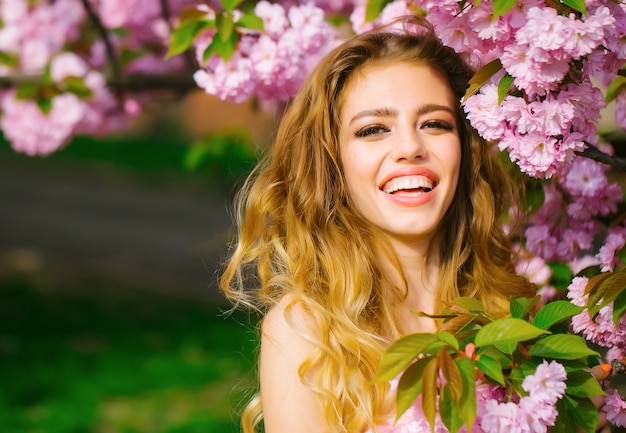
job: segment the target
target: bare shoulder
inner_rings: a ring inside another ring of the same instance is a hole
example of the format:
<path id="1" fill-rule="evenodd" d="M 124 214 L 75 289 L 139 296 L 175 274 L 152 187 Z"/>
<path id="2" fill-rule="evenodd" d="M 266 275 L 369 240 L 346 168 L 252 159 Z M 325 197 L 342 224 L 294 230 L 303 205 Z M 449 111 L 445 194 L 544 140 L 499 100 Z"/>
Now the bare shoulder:
<path id="1" fill-rule="evenodd" d="M 298 432 L 307 433 L 326 432 L 322 407 L 319 396 L 303 383 L 299 374 L 299 369 L 302 363 L 313 355 L 316 346 L 303 335 L 309 335 L 316 330 L 312 318 L 301 305 L 292 302 L 291 297 L 286 296 L 268 312 L 263 321 L 262 330 L 260 365 L 260 373 L 261 395 L 266 433 Z"/>
<path id="2" fill-rule="evenodd" d="M 263 336 L 279 340 L 286 339 L 296 339 L 294 340 L 304 339 L 303 335 L 314 335 L 317 328 L 312 317 L 300 303 L 294 303 L 292 295 L 286 295 L 273 307 L 269 311 L 266 315 L 263 320 L 262 328 Z"/>

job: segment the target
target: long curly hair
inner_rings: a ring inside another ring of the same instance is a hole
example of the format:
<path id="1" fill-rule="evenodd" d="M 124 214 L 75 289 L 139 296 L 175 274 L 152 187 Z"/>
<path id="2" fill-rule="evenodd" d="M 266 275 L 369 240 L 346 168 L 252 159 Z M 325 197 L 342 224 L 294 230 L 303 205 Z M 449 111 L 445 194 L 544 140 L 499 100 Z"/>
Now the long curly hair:
<path id="1" fill-rule="evenodd" d="M 366 66 L 401 62 L 430 66 L 446 77 L 452 91 L 461 101 L 473 72 L 461 56 L 441 44 L 427 22 L 412 16 L 406 19 L 404 31 L 388 28 L 359 35 L 337 47 L 324 58 L 304 83 L 283 117 L 273 146 L 247 180 L 238 195 L 235 208 L 238 236 L 220 282 L 222 290 L 235 303 L 266 311 L 286 295 L 310 315 L 320 333 L 306 338 L 315 340 L 316 352 L 299 368 L 301 379 L 323 399 L 328 424 L 333 432 L 361 432 L 375 427 L 389 411 L 391 402 L 388 384 L 371 385 L 385 348 L 403 333 L 398 313 L 408 289 L 390 276 L 389 265 L 402 275 L 398 260 L 386 238 L 351 205 L 339 155 L 339 120 L 345 97 L 344 91 L 349 80 Z M 510 296 L 534 296 L 534 287 L 515 273 L 509 239 L 502 229 L 500 217 L 510 207 L 515 196 L 506 176 L 487 143 L 478 136 L 465 117 L 459 103 L 456 114 L 461 144 L 461 164 L 458 184 L 452 204 L 436 230 L 428 257 L 437 257 L 440 266 L 437 293 L 439 311 L 450 301 L 459 296 L 472 296 L 482 301 L 494 315 L 502 314 Z M 253 432 L 262 418 L 262 407 L 258 394 L 244 411 L 242 422 L 246 433 Z"/>

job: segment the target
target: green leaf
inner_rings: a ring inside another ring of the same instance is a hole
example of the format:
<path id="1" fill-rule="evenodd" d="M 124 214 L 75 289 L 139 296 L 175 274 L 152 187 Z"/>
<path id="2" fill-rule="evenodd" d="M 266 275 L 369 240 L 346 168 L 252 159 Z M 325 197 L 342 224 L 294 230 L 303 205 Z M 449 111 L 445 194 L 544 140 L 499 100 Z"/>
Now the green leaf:
<path id="1" fill-rule="evenodd" d="M 541 339 L 532 345 L 529 351 L 529 355 L 545 358 L 573 360 L 589 356 L 600 356 L 600 354 L 590 349 L 583 338 L 577 335 L 565 334 L 554 334 Z"/>
<path id="2" fill-rule="evenodd" d="M 508 341 L 510 342 L 497 343 L 496 342 L 495 347 L 499 349 L 502 352 L 506 354 L 511 355 L 513 354 L 517 347 L 518 342 Z"/>
<path id="3" fill-rule="evenodd" d="M 511 381 L 516 385 L 521 387 L 521 384 L 526 377 L 535 373 L 538 363 L 536 362 L 529 361 L 521 364 L 511 369 L 511 370 L 507 378 Z"/>
<path id="4" fill-rule="evenodd" d="M 0 51 L 0 64 L 2 64 L 10 67 L 14 67 L 18 65 L 18 56 L 13 54 L 10 54 L 3 52 Z"/>
<path id="5" fill-rule="evenodd" d="M 493 17 L 494 19 L 508 12 L 517 2 L 517 0 L 493 0 Z"/>
<path id="6" fill-rule="evenodd" d="M 471 297 L 459 297 L 452 301 L 451 304 L 460 307 L 465 311 L 469 313 L 476 312 L 484 312 L 485 308 L 483 304 L 475 298 Z"/>
<path id="7" fill-rule="evenodd" d="M 502 69 L 502 65 L 499 59 L 496 59 L 483 66 L 477 71 L 475 73 L 471 79 L 470 79 L 468 88 L 463 98 L 465 100 L 477 93 L 482 85 L 486 83 L 492 76 Z"/>
<path id="8" fill-rule="evenodd" d="M 40 93 L 41 88 L 38 84 L 30 83 L 22 83 L 17 86 L 16 93 L 16 99 L 26 100 L 27 98 L 32 100 L 37 98 Z"/>
<path id="9" fill-rule="evenodd" d="M 249 29 L 263 31 L 264 27 L 264 23 L 261 18 L 251 13 L 242 16 L 236 23 L 237 26 Z"/>
<path id="10" fill-rule="evenodd" d="M 597 380 L 593 377 L 591 373 L 586 371 L 578 370 L 579 371 L 568 372 L 566 384 L 567 384 L 566 393 L 569 395 L 576 397 L 587 397 L 606 395 L 600 386 Z"/>
<path id="11" fill-rule="evenodd" d="M 579 398 L 571 397 L 566 394 L 563 398 L 566 404 L 567 410 L 573 421 L 575 426 L 582 429 L 585 433 L 595 433 L 598 421 L 598 410 L 588 398 Z"/>
<path id="12" fill-rule="evenodd" d="M 521 319 L 513 318 L 504 318 L 492 322 L 486 325 L 476 334 L 475 343 L 476 347 L 499 344 L 516 343 L 533 339 L 545 334 L 549 334 L 549 332 L 538 328 Z"/>
<path id="13" fill-rule="evenodd" d="M 90 88 L 86 85 L 84 79 L 79 77 L 68 76 L 63 79 L 63 83 L 65 88 L 68 92 L 72 93 L 82 98 L 88 98 L 92 96 L 92 92 Z"/>
<path id="14" fill-rule="evenodd" d="M 434 430 L 437 400 L 437 388 L 438 370 L 436 362 L 429 362 L 424 369 L 422 379 L 422 411 L 432 430 Z"/>
<path id="15" fill-rule="evenodd" d="M 461 417 L 468 430 L 471 433 L 471 427 L 473 424 L 476 417 L 476 393 L 475 389 L 476 383 L 476 375 L 474 365 L 469 358 L 462 358 L 455 360 L 461 374 L 462 384 L 462 394 L 458 408 Z"/>
<path id="16" fill-rule="evenodd" d="M 562 300 L 559 300 L 549 303 L 542 308 L 533 319 L 532 324 L 537 327 L 543 329 L 547 329 L 557 323 L 567 320 L 576 315 L 581 313 L 584 309 L 584 307 L 577 306 L 568 301 Z"/>
<path id="17" fill-rule="evenodd" d="M 217 32 L 216 36 L 220 38 L 223 43 L 229 40 L 234 30 L 234 17 L 232 12 L 226 12 L 224 13 L 216 15 L 216 24 Z"/>
<path id="18" fill-rule="evenodd" d="M 447 332 L 439 332 L 437 335 L 440 340 L 446 343 L 450 346 L 457 350 L 459 349 L 459 345 L 458 341 L 455 337 L 455 336 Z"/>
<path id="19" fill-rule="evenodd" d="M 423 384 L 422 381 L 426 366 L 430 364 L 436 364 L 435 357 L 427 357 L 419 360 L 407 368 L 399 380 L 396 398 L 396 403 L 397 409 L 396 420 L 399 419 L 402 414 L 413 404 L 421 392 Z"/>
<path id="20" fill-rule="evenodd" d="M 626 312 L 626 291 L 622 291 L 616 298 L 614 301 L 613 310 L 613 318 L 615 326 L 617 327 L 621 319 Z"/>
<path id="21" fill-rule="evenodd" d="M 498 84 L 498 104 L 502 103 L 503 99 L 507 96 L 508 92 L 514 81 L 514 77 L 506 73 L 501 79 Z"/>
<path id="22" fill-rule="evenodd" d="M 365 18 L 365 22 L 373 21 L 377 17 L 378 17 L 386 5 L 392 1 L 390 0 L 368 0 L 366 6 Z"/>
<path id="23" fill-rule="evenodd" d="M 540 296 L 536 296 L 532 298 L 518 297 L 520 298 L 512 298 L 510 301 L 510 312 L 512 317 L 526 320 L 528 315 L 530 314 L 530 310 L 537 304 L 540 299 Z"/>
<path id="24" fill-rule="evenodd" d="M 204 20 L 208 20 L 208 15 L 206 11 L 201 10 L 196 7 L 189 7 L 184 9 L 179 16 L 179 21 L 178 26 L 183 26 L 190 23 L 199 21 Z"/>
<path id="25" fill-rule="evenodd" d="M 606 93 L 605 100 L 607 103 L 611 102 L 617 98 L 622 92 L 626 91 L 626 76 L 618 75 L 610 84 L 608 88 Z"/>
<path id="26" fill-rule="evenodd" d="M 52 108 L 52 98 L 41 98 L 36 101 L 38 106 L 42 112 L 43 113 L 47 115 L 51 110 Z"/>
<path id="27" fill-rule="evenodd" d="M 564 263 L 556 262 L 552 262 L 548 264 L 552 271 L 552 275 L 551 282 L 557 289 L 565 289 L 571 282 L 573 278 L 572 272 L 568 265 Z"/>
<path id="28" fill-rule="evenodd" d="M 211 27 L 211 24 L 205 21 L 195 21 L 176 27 L 171 33 L 169 43 L 169 48 L 165 58 L 168 59 L 175 55 L 185 52 L 192 44 L 197 34 L 203 29 Z"/>
<path id="29" fill-rule="evenodd" d="M 458 405 L 462 396 L 462 388 L 463 384 L 460 372 L 457 365 L 447 351 L 441 349 L 437 357 L 438 357 L 439 368 L 441 372 L 446 380 L 447 385 L 451 387 L 451 395 L 455 404 Z"/>
<path id="30" fill-rule="evenodd" d="M 587 12 L 586 9 L 585 0 L 561 0 L 563 4 L 564 4 L 582 13 L 583 15 L 587 16 Z"/>
<path id="31" fill-rule="evenodd" d="M 571 413 L 570 414 L 571 409 L 570 405 L 563 399 L 561 399 L 556 402 L 556 407 L 558 414 L 554 426 L 550 428 L 549 433 L 571 433 L 576 431 L 576 425 L 573 417 Z"/>
<path id="32" fill-rule="evenodd" d="M 211 55 L 215 54 L 222 58 L 223 60 L 227 61 L 231 58 L 234 53 L 236 49 L 237 44 L 239 40 L 239 32 L 231 32 L 230 39 L 224 41 L 220 38 L 214 38 L 203 54 L 203 60 L 206 61 L 211 57 Z"/>
<path id="33" fill-rule="evenodd" d="M 626 289 L 626 272 L 622 271 L 608 274 L 610 275 L 606 278 L 601 280 L 589 294 L 587 306 L 591 317 L 595 316 L 600 309 L 612 302 L 617 298 L 622 291 Z"/>
<path id="34" fill-rule="evenodd" d="M 226 11 L 230 11 L 234 10 L 237 6 L 243 2 L 243 0 L 219 0 Z"/>
<path id="35" fill-rule="evenodd" d="M 495 381 L 499 384 L 503 386 L 505 385 L 504 376 L 502 372 L 502 367 L 498 361 L 486 355 L 480 355 L 475 363 L 479 370 L 488 377 Z"/>
<path id="36" fill-rule="evenodd" d="M 446 385 L 443 388 L 439 401 L 439 411 L 442 421 L 450 433 L 455 433 L 463 426 L 463 421 L 451 395 L 451 387 Z"/>
<path id="37" fill-rule="evenodd" d="M 374 380 L 375 382 L 384 381 L 388 381 L 394 378 L 412 362 L 417 356 L 425 351 L 430 346 L 439 340 L 437 335 L 429 333 L 417 333 L 408 335 L 395 341 L 384 353 L 379 366 L 377 375 Z"/>

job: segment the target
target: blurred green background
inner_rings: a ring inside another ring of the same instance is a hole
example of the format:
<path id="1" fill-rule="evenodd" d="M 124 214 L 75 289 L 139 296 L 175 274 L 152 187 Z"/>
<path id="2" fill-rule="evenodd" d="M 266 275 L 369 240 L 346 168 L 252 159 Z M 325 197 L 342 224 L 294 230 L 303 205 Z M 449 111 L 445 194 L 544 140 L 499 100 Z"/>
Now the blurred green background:
<path id="1" fill-rule="evenodd" d="M 17 155 L 5 141 L 0 141 L 0 372 L 0 433 L 102 432 L 192 432 L 225 433 L 238 431 L 238 412 L 254 390 L 255 363 L 257 343 L 256 318 L 239 311 L 227 315 L 229 305 L 215 286 L 231 234 L 228 210 L 236 185 L 256 161 L 255 147 L 245 133 L 236 129 L 209 135 L 195 142 L 174 126 L 168 124 L 159 130 L 102 139 L 79 137 L 63 150 L 46 158 Z"/>

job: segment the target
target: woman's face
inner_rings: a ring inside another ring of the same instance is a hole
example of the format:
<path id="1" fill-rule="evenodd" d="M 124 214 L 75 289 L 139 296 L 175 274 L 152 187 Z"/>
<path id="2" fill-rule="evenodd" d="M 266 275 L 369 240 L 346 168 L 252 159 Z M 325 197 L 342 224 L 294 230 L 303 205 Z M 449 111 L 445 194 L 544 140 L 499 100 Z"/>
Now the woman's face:
<path id="1" fill-rule="evenodd" d="M 394 240 L 407 244 L 421 243 L 428 245 L 436 228 L 452 202 L 458 181 L 461 157 L 460 141 L 455 113 L 458 102 L 443 76 L 426 65 L 407 63 L 368 66 L 354 76 L 345 89 L 339 136 L 340 155 L 350 197 L 360 213 Z"/>

